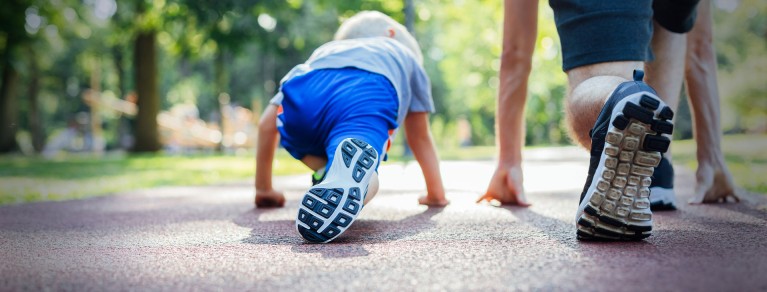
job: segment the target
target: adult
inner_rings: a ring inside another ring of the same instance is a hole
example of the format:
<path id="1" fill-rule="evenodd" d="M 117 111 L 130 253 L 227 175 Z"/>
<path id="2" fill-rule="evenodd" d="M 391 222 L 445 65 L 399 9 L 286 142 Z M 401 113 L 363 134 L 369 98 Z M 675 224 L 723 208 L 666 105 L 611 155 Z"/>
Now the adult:
<path id="1" fill-rule="evenodd" d="M 656 155 L 666 151 L 672 126 L 668 122 L 673 116 L 671 109 L 677 105 L 684 59 L 679 54 L 685 51 L 680 34 L 689 31 L 695 21 L 697 1 L 590 1 L 552 0 L 550 4 L 554 10 L 563 53 L 563 69 L 568 74 L 569 88 L 566 101 L 567 122 L 572 138 L 581 145 L 591 149 L 592 159 L 578 214 L 579 238 L 638 239 L 648 236 L 652 224 L 649 210 L 643 211 L 646 201 L 642 196 L 650 182 L 639 176 L 633 176 L 633 169 L 641 170 L 648 164 L 634 165 L 641 155 L 657 166 Z M 497 119 L 499 162 L 486 192 L 479 200 L 496 200 L 506 204 L 527 205 L 522 186 L 521 150 L 524 133 L 523 112 L 537 28 L 537 1 L 507 1 L 505 3 L 503 49 L 501 67 Z M 715 61 L 711 44 L 710 4 L 706 2 L 700 10 L 702 24 L 687 36 L 690 41 L 686 74 L 694 116 L 699 163 L 696 202 L 713 202 L 734 195 L 731 177 L 725 166 L 720 146 L 718 100 L 715 78 Z M 642 82 L 643 73 L 631 74 L 636 69 L 642 69 L 645 61 L 653 60 L 651 47 L 655 49 L 658 62 L 648 68 L 648 82 L 659 90 L 658 94 Z M 609 145 L 608 129 L 621 137 L 635 135 L 625 131 L 635 130 L 639 133 L 641 127 L 641 134 L 631 138 L 630 152 L 623 148 L 626 141 L 617 140 L 615 145 Z M 616 176 L 609 168 L 611 153 L 626 163 L 625 174 Z M 673 170 L 668 162 L 666 171 L 656 171 L 654 189 L 661 180 L 673 181 Z M 671 105 L 670 109 L 655 99 L 659 96 Z M 625 110 L 626 102 L 640 105 Z M 651 43 L 653 24 L 657 32 Z M 642 143 L 634 149 L 634 139 Z M 629 205 L 622 209 L 621 202 Z"/>

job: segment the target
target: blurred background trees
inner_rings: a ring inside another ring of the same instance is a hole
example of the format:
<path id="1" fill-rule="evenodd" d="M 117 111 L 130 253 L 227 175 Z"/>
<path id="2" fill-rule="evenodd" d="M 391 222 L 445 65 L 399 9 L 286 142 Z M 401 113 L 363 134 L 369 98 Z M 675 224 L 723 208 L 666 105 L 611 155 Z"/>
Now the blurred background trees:
<path id="1" fill-rule="evenodd" d="M 2 2 L 0 13 L 0 151 L 34 153 L 75 143 L 85 150 L 129 149 L 137 152 L 167 149 L 177 137 L 167 134 L 190 128 L 189 119 L 199 120 L 207 130 L 194 138 L 221 149 L 245 141 L 236 133 L 228 135 L 226 129 L 244 116 L 252 122 L 278 88 L 281 77 L 297 64 L 303 62 L 317 46 L 330 40 L 340 21 L 361 10 L 380 10 L 405 24 L 406 1 L 413 3 L 412 23 L 425 57 L 425 66 L 431 78 L 437 111 L 432 117 L 433 132 L 441 148 L 462 145 L 493 145 L 495 100 L 497 92 L 501 33 L 502 1 L 476 0 L 369 0 L 355 1 L 299 0 L 275 1 L 235 0 L 208 1 L 196 0 L 8 0 Z M 766 132 L 767 94 L 767 3 L 759 0 L 715 1 L 715 34 L 719 59 L 725 130 L 732 132 Z M 563 124 L 562 100 L 565 93 L 566 76 L 562 73 L 559 41 L 553 23 L 553 14 L 545 1 L 541 2 L 539 29 L 526 113 L 528 145 L 569 143 Z M 689 138 L 689 118 L 681 114 L 679 136 Z M 162 119 L 164 111 L 182 119 Z"/>

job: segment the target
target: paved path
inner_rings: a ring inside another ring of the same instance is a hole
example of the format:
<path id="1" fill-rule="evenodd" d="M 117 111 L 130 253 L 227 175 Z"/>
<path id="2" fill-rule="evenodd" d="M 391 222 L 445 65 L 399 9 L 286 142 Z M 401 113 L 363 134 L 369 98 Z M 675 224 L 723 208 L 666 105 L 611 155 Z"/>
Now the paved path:
<path id="1" fill-rule="evenodd" d="M 365 209 L 357 223 L 335 242 L 327 245 L 305 244 L 297 235 L 293 222 L 300 196 L 308 184 L 308 176 L 282 177 L 275 184 L 288 192 L 287 208 L 257 211 L 252 205 L 252 187 L 246 183 L 222 186 L 162 188 L 83 200 L 0 207 L 0 290 L 256 290 L 261 291 L 311 289 L 334 290 L 610 290 L 767 291 L 767 202 L 763 196 L 749 195 L 746 203 L 699 206 L 682 205 L 681 211 L 656 213 L 654 235 L 639 243 L 585 243 L 575 240 L 574 213 L 587 166 L 585 153 L 571 149 L 554 151 L 544 149 L 527 152 L 526 173 L 528 196 L 534 204 L 531 208 L 497 207 L 472 203 L 486 185 L 493 168 L 493 162 L 443 162 L 451 206 L 441 209 L 426 209 L 415 202 L 423 187 L 416 164 L 384 164 L 381 170 L 383 192 Z M 691 170 L 678 168 L 677 186 L 683 201 L 691 195 L 693 179 Z"/>

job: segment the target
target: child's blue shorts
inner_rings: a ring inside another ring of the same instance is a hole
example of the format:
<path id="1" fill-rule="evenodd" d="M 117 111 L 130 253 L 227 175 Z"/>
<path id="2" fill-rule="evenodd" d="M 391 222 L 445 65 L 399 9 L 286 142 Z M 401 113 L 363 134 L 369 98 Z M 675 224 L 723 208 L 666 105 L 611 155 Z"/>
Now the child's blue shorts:
<path id="1" fill-rule="evenodd" d="M 379 157 L 384 157 L 384 149 L 388 148 L 390 135 L 397 127 L 398 97 L 394 87 L 385 76 L 350 67 L 338 69 L 322 69 L 313 71 L 304 75 L 295 77 L 283 83 L 281 89 L 284 96 L 278 117 L 278 129 L 281 135 L 281 145 L 295 158 L 300 160 L 307 155 L 327 157 L 329 166 L 333 160 L 336 148 L 343 139 L 356 138 L 368 143 L 378 151 Z"/>

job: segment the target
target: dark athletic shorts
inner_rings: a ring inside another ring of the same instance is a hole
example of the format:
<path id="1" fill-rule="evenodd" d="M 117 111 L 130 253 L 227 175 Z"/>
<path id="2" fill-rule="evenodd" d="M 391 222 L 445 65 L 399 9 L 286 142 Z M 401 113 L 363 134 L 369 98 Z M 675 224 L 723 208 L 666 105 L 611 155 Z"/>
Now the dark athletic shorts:
<path id="1" fill-rule="evenodd" d="M 563 61 L 563 70 L 565 71 L 582 66 L 610 61 L 651 61 L 653 57 L 650 45 L 653 28 L 652 18 L 656 20 L 661 26 L 674 33 L 685 33 L 692 29 L 695 19 L 698 0 L 550 0 L 550 4 L 555 14 L 555 21 L 562 45 Z"/>

